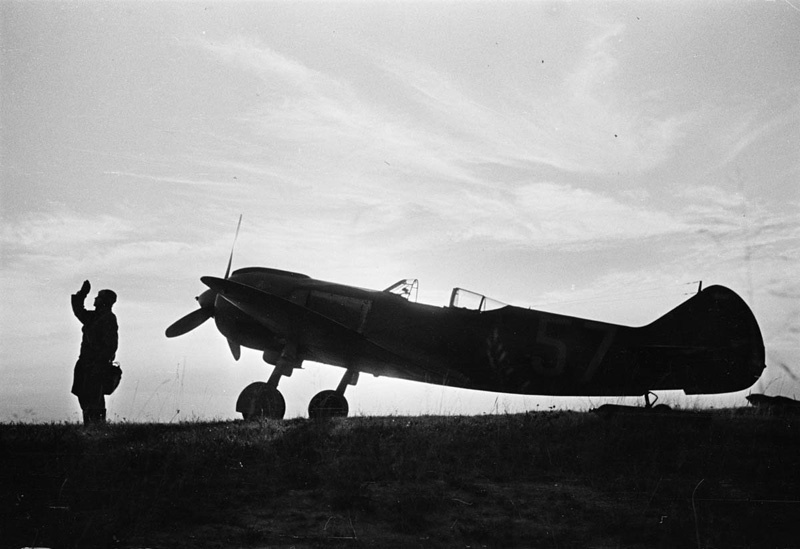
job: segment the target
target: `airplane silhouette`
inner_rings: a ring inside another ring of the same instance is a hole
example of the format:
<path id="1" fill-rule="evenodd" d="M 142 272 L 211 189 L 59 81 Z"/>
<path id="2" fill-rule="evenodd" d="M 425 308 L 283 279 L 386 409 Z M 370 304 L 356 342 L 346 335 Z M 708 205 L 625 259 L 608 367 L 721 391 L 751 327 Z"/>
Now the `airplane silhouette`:
<path id="1" fill-rule="evenodd" d="M 656 390 L 682 390 L 687 394 L 723 393 L 746 389 L 755 383 L 765 367 L 764 343 L 756 319 L 746 303 L 733 291 L 722 286 L 709 286 L 647 326 L 631 327 L 511 306 L 460 288 L 454 288 L 448 307 L 415 303 L 418 280 L 404 279 L 382 291 L 359 288 L 310 278 L 306 275 L 263 267 L 242 268 L 230 273 L 232 254 L 224 278 L 201 277 L 208 289 L 196 298 L 201 307 L 172 324 L 166 331 L 167 338 L 182 335 L 213 317 L 220 333 L 226 337 L 235 360 L 239 359 L 242 347 L 260 350 L 266 362 L 276 366 L 268 380 L 247 385 L 237 400 L 236 409 L 246 419 L 260 417 L 283 418 L 286 403 L 277 386 L 283 376 L 289 376 L 307 360 L 345 368 L 339 387 L 316 394 L 309 404 L 308 417 L 346 416 L 349 408 L 344 393 L 349 385 L 356 385 L 360 373 L 501 393 L 573 396 L 645 396 Z"/>

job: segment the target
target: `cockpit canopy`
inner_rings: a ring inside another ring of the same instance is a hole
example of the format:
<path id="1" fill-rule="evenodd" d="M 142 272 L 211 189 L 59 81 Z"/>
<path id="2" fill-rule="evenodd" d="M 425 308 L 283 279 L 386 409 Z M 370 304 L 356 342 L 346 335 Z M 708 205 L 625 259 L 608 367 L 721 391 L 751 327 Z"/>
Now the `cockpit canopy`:
<path id="1" fill-rule="evenodd" d="M 460 288 L 454 288 L 451 294 L 449 305 L 451 307 L 473 310 L 480 312 L 504 308 L 507 304 L 487 297 L 483 295 Z M 417 301 L 419 283 L 417 279 L 402 279 L 383 291 L 397 295 L 411 302 Z"/>
<path id="2" fill-rule="evenodd" d="M 418 288 L 419 286 L 418 279 L 402 279 L 384 290 L 386 292 L 392 293 L 412 302 L 417 302 Z"/>
<path id="3" fill-rule="evenodd" d="M 479 311 L 486 311 L 504 308 L 507 304 L 487 297 L 483 295 L 460 288 L 454 288 L 451 295 L 449 307 L 453 307 L 462 308 Z"/>

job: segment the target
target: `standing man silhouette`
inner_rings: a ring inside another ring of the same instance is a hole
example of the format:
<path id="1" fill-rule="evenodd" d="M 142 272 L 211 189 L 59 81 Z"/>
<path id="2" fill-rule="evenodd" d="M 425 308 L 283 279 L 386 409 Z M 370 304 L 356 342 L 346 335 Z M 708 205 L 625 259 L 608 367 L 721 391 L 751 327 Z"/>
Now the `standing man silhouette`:
<path id="1" fill-rule="evenodd" d="M 84 425 L 104 424 L 106 420 L 106 412 L 103 385 L 105 371 L 114 360 L 118 345 L 118 326 L 116 317 L 112 311 L 112 307 L 118 298 L 113 291 L 106 289 L 99 291 L 94 301 L 94 311 L 87 311 L 84 306 L 84 302 L 92 287 L 87 279 L 79 291 L 71 296 L 73 313 L 83 325 L 82 338 L 79 357 L 74 369 L 74 376 L 71 392 L 78 397 L 83 413 Z"/>

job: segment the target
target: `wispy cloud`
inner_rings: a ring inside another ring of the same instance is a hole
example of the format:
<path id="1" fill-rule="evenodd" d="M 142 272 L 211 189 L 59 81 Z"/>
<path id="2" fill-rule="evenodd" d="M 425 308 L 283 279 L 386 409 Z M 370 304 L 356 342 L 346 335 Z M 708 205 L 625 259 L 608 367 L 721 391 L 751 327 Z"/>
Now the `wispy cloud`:
<path id="1" fill-rule="evenodd" d="M 423 119 L 417 124 L 438 127 L 440 132 L 447 131 L 447 146 L 436 147 L 442 155 L 454 162 L 466 165 L 482 163 L 510 164 L 529 163 L 549 165 L 560 169 L 581 171 L 582 167 L 571 155 L 566 155 L 556 148 L 548 137 L 551 127 L 548 121 L 537 116 L 539 106 L 529 105 L 529 112 L 520 112 L 516 109 L 504 111 L 480 102 L 461 88 L 455 80 L 424 63 L 394 52 L 379 54 L 375 52 L 373 56 L 376 64 L 393 78 L 392 84 L 404 92 L 417 106 L 410 111 Z"/>
<path id="2" fill-rule="evenodd" d="M 478 195 L 463 195 L 445 223 L 460 240 L 479 239 L 500 242 L 510 246 L 521 246 L 528 249 L 558 244 L 562 250 L 593 246 L 629 239 L 641 239 L 687 231 L 690 227 L 682 219 L 660 211 L 619 201 L 606 195 L 562 184 L 543 182 L 524 185 L 508 193 L 499 194 L 489 199 Z"/>
<path id="3" fill-rule="evenodd" d="M 559 131 L 565 138 L 564 146 L 570 148 L 578 158 L 585 158 L 585 168 L 590 170 L 642 172 L 653 168 L 666 160 L 684 135 L 684 129 L 693 118 L 691 113 L 670 112 L 666 105 L 660 102 L 660 94 L 655 90 L 635 95 L 624 90 L 627 76 L 621 69 L 614 51 L 624 39 L 626 25 L 619 23 L 601 24 L 599 32 L 586 44 L 583 54 L 563 82 L 562 104 L 555 105 L 562 127 Z"/>
<path id="4" fill-rule="evenodd" d="M 715 148 L 717 160 L 709 171 L 717 170 L 731 164 L 750 148 L 760 142 L 765 142 L 770 134 L 777 132 L 784 134 L 793 135 L 795 143 L 800 139 L 800 134 L 797 129 L 800 125 L 800 86 L 793 90 L 781 90 L 755 104 L 751 103 L 741 106 L 729 107 L 724 110 L 712 109 L 704 117 L 722 128 L 712 136 L 710 145 Z M 795 166 L 800 167 L 800 161 L 795 161 Z M 789 128 L 788 132 L 783 128 Z"/>
<path id="5" fill-rule="evenodd" d="M 263 229 L 274 236 L 276 229 L 290 241 L 304 238 L 303 249 L 312 251 L 320 241 L 330 250 L 338 242 L 360 242 L 370 250 L 428 248 L 473 240 L 487 240 L 511 246 L 585 245 L 589 243 L 648 237 L 689 230 L 685 221 L 653 208 L 568 184 L 542 182 L 534 166 L 546 164 L 568 172 L 603 169 L 609 159 L 597 140 L 613 140 L 613 136 L 598 137 L 600 130 L 586 132 L 583 124 L 604 109 L 609 117 L 634 116 L 598 103 L 600 81 L 611 77 L 617 65 L 606 44 L 624 29 L 615 27 L 602 34 L 587 49 L 586 60 L 564 84 L 574 90 L 580 118 L 562 126 L 562 139 L 550 139 L 548 126 L 570 113 L 566 109 L 550 113 L 537 105 L 535 117 L 520 117 L 471 97 L 455 80 L 412 58 L 384 51 L 365 55 L 377 77 L 391 79 L 392 99 L 380 100 L 369 90 L 311 68 L 256 41 L 240 39 L 207 47 L 213 55 L 262 79 L 263 103 L 241 118 L 263 142 L 263 157 L 255 158 L 251 151 L 237 158 L 209 158 L 206 162 L 270 179 L 244 193 L 270 202 L 272 228 Z M 640 149 L 625 154 L 635 159 L 633 169 L 647 156 Z M 518 171 L 512 180 L 501 177 L 504 165 Z M 675 135 L 657 136 L 661 152 Z M 487 165 L 496 166 L 497 180 L 480 171 Z M 283 193 L 281 184 L 290 184 L 297 192 Z M 301 221 L 304 231 L 288 233 Z M 653 125 L 648 131 L 659 131 L 669 125 Z"/>
<path id="6" fill-rule="evenodd" d="M 202 178 L 191 179 L 186 177 L 178 177 L 165 175 L 138 173 L 119 171 L 104 171 L 104 175 L 145 180 L 147 181 L 172 185 L 184 185 L 206 187 L 212 188 L 224 186 L 230 182 L 222 182 L 218 180 L 214 180 Z"/>
<path id="7" fill-rule="evenodd" d="M 410 173 L 425 173 L 443 177 L 469 179 L 468 171 L 449 160 L 454 143 L 428 131 L 416 121 L 412 124 L 388 110 L 349 82 L 312 69 L 255 41 L 237 39 L 228 43 L 209 46 L 208 50 L 224 61 L 254 74 L 262 80 L 261 104 L 241 119 L 262 139 L 262 157 L 278 175 L 284 172 L 286 178 L 308 177 L 319 179 L 319 166 L 325 166 L 325 176 L 336 178 L 339 173 L 351 178 L 349 185 L 360 184 L 361 178 L 352 179 L 353 171 L 359 174 L 391 164 Z"/>
<path id="8" fill-rule="evenodd" d="M 86 245 L 94 243 L 117 242 L 125 238 L 131 231 L 130 221 L 111 215 L 103 214 L 88 218 L 64 212 L 51 214 L 32 214 L 13 224 L 4 221 L 0 233 L 0 247 L 7 251 L 21 250 L 31 253 L 46 251 L 60 251 L 67 245 Z"/>
<path id="9" fill-rule="evenodd" d="M 405 86 L 415 93 L 409 93 L 439 126 L 448 130 L 459 150 L 485 162 L 543 164 L 571 172 L 639 172 L 651 169 L 667 159 L 684 136 L 687 125 L 695 117 L 688 113 L 671 113 L 659 101 L 659 94 L 654 92 L 640 98 L 624 92 L 612 44 L 624 31 L 624 25 L 614 25 L 602 30 L 599 35 L 588 43 L 582 56 L 556 87 L 557 95 L 548 96 L 536 91 L 526 92 L 497 88 L 496 101 L 490 106 L 467 94 L 455 80 L 423 63 L 396 53 L 376 55 L 377 63 L 394 78 L 394 86 Z"/>
<path id="10" fill-rule="evenodd" d="M 318 72 L 310 69 L 301 63 L 264 46 L 256 39 L 240 36 L 227 42 L 220 42 L 206 43 L 205 48 L 225 61 L 237 65 L 266 79 L 279 76 L 284 83 L 290 84 L 299 89 L 309 89 L 315 87 L 321 81 L 329 81 L 329 79 Z"/>

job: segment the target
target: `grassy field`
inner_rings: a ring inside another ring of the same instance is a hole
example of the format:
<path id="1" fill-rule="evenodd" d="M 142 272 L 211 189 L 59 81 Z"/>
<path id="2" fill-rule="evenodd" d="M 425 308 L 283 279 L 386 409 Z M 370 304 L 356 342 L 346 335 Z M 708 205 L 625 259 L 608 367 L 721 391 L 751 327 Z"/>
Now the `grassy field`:
<path id="1" fill-rule="evenodd" d="M 86 429 L 75 424 L 0 425 L 0 514 L 0 543 L 4 547 L 146 547 L 150 548 L 215 547 L 705 547 L 800 547 L 800 415 L 777 417 L 751 409 L 601 416 L 595 413 L 554 412 L 472 417 L 418 417 L 354 418 L 316 422 L 303 419 L 257 423 L 114 424 L 104 429 Z"/>

